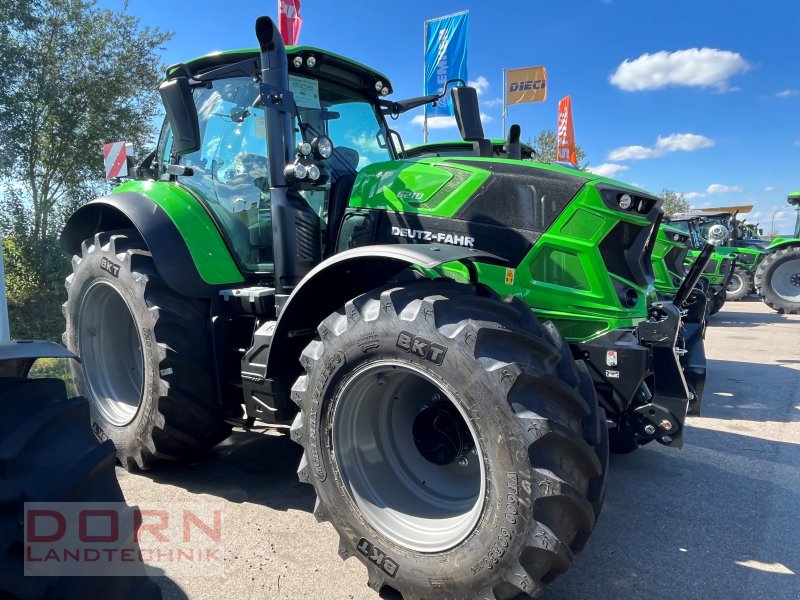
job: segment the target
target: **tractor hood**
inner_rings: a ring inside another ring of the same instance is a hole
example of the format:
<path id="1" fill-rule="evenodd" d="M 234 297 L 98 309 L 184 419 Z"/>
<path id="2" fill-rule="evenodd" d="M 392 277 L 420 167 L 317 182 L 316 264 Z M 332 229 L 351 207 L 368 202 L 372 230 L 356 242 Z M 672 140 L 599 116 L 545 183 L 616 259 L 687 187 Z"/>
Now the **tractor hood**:
<path id="1" fill-rule="evenodd" d="M 531 162 L 466 157 L 410 159 L 372 164 L 361 170 L 355 182 L 349 205 L 354 208 L 375 208 L 445 217 L 480 220 L 480 215 L 497 220 L 499 215 L 507 217 L 518 227 L 531 228 L 543 231 L 588 181 L 598 179 L 594 175 L 580 171 Z"/>

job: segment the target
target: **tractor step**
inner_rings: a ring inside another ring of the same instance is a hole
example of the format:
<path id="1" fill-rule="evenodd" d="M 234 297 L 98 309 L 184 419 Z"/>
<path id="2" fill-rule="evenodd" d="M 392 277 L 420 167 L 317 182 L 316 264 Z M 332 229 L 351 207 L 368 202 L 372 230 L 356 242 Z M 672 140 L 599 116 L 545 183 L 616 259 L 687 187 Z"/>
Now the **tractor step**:
<path id="1" fill-rule="evenodd" d="M 252 287 L 233 289 L 224 289 L 219 291 L 219 295 L 222 299 L 222 310 L 227 313 L 232 314 L 274 315 L 275 311 L 275 288 L 258 286 Z"/>

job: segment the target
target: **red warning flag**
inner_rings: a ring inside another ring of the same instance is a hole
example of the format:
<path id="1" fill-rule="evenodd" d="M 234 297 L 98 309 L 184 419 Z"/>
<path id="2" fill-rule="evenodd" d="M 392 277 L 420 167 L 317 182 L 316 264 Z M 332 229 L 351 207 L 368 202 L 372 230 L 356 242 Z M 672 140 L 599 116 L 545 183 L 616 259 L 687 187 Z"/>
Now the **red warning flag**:
<path id="1" fill-rule="evenodd" d="M 571 163 L 577 166 L 577 161 L 575 143 L 571 105 L 571 98 L 568 96 L 560 100 L 558 114 L 557 141 L 557 160 Z"/>
<path id="2" fill-rule="evenodd" d="M 302 24 L 302 18 L 300 14 L 300 0 L 279 0 L 279 30 L 285 45 L 296 45 L 298 40 Z"/>

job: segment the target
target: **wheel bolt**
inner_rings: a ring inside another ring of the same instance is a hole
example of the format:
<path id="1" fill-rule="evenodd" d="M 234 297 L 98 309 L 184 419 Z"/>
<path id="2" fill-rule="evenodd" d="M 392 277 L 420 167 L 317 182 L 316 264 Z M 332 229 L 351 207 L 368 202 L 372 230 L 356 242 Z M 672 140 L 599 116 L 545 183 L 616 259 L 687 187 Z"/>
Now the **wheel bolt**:
<path id="1" fill-rule="evenodd" d="M 438 393 L 434 393 L 431 398 L 432 401 L 435 402 L 439 402 L 441 399 L 440 395 Z"/>
<path id="2" fill-rule="evenodd" d="M 467 458 L 462 456 L 462 457 L 459 458 L 458 461 L 459 466 L 463 467 L 467 467 L 469 463 L 469 462 Z"/>
<path id="3" fill-rule="evenodd" d="M 649 424 L 644 427 L 645 434 L 651 435 L 655 433 L 655 428 L 653 425 Z"/>
<path id="4" fill-rule="evenodd" d="M 660 426 L 663 430 L 668 431 L 670 431 L 673 427 L 672 423 L 668 420 L 667 421 L 666 419 L 661 421 Z"/>

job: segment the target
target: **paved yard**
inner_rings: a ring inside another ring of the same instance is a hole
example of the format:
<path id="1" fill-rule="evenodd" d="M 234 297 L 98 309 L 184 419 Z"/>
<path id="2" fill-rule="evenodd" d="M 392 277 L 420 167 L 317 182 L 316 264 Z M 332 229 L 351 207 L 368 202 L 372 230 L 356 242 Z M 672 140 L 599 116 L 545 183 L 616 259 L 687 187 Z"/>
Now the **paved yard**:
<path id="1" fill-rule="evenodd" d="M 548 587 L 544 597 L 549 600 L 690 599 L 800 599 L 800 317 L 778 315 L 757 300 L 729 303 L 712 320 L 705 342 L 711 368 L 701 417 L 690 418 L 682 451 L 652 444 L 630 455 L 611 457 L 608 497 L 596 531 L 570 571 Z M 285 436 L 237 433 L 199 464 L 138 476 L 117 470 L 129 503 L 207 501 L 224 503 L 226 558 L 225 577 L 159 578 L 167 598 L 374 599 L 378 597 L 366 585 L 366 571 L 355 558 L 343 563 L 337 556 L 337 537 L 331 526 L 317 524 L 311 513 L 314 499 L 311 487 L 297 483 L 295 471 L 301 451 Z"/>

